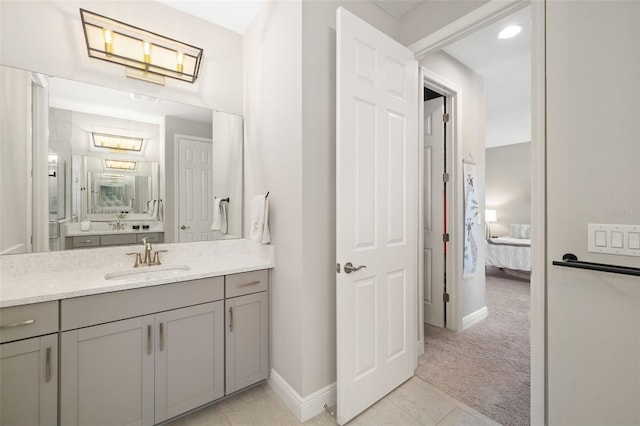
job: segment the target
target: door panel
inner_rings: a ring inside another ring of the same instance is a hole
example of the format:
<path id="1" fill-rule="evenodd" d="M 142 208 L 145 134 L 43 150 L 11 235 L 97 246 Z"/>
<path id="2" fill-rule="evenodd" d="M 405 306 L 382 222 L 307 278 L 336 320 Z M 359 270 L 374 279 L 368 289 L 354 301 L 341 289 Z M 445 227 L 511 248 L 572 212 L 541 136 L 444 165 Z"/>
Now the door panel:
<path id="1" fill-rule="evenodd" d="M 154 370 L 154 356 L 152 344 L 153 316 L 145 316 L 66 332 L 62 333 L 61 400 L 61 425 L 154 425 Z"/>
<path id="2" fill-rule="evenodd" d="M 412 376 L 416 353 L 415 341 L 416 331 L 418 200 L 418 65 L 410 51 L 346 10 L 339 8 L 337 18 L 337 204 L 337 262 L 344 266 L 346 262 L 367 267 L 348 274 L 342 268 L 337 277 L 338 423 L 344 424 Z"/>
<path id="3" fill-rule="evenodd" d="M 438 97 L 424 102 L 424 233 L 424 296 L 424 322 L 439 327 L 445 327 L 445 312 L 443 300 L 445 265 L 443 242 L 444 226 L 444 185 L 442 179 L 445 170 L 444 129 L 443 115 L 444 111 L 444 97 Z"/>
<path id="4" fill-rule="evenodd" d="M 224 349 L 223 318 L 224 301 L 219 301 L 170 311 L 155 315 L 156 344 L 155 371 L 155 422 L 161 422 L 224 396 Z"/>

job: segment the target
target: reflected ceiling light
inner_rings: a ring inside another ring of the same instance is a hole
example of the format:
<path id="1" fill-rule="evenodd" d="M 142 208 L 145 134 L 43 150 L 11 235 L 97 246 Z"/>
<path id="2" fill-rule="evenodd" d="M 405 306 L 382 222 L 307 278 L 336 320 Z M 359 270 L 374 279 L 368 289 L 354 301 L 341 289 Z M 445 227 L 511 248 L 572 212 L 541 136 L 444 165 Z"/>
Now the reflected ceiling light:
<path id="1" fill-rule="evenodd" d="M 94 146 L 98 148 L 102 148 L 109 149 L 113 152 L 131 151 L 140 152 L 142 148 L 143 138 L 131 137 L 127 136 L 107 134 L 94 132 L 91 132 Z"/>
<path id="2" fill-rule="evenodd" d="M 102 173 L 102 177 L 107 178 L 124 178 L 125 175 L 124 174 L 108 173 Z"/>
<path id="3" fill-rule="evenodd" d="M 499 32 L 498 37 L 500 39 L 508 39 L 513 37 L 520 33 L 522 29 L 522 26 L 518 25 L 511 25 L 504 28 L 504 29 Z"/>
<path id="4" fill-rule="evenodd" d="M 105 166 L 107 169 L 128 170 L 135 170 L 136 168 L 136 162 L 131 161 L 115 160 L 105 159 Z"/>
<path id="5" fill-rule="evenodd" d="M 163 36 L 80 8 L 80 12 L 86 44 L 89 57 L 111 62 L 125 66 L 127 70 L 126 76 L 164 85 L 165 76 L 192 83 L 197 79 L 203 53 L 202 49 Z"/>

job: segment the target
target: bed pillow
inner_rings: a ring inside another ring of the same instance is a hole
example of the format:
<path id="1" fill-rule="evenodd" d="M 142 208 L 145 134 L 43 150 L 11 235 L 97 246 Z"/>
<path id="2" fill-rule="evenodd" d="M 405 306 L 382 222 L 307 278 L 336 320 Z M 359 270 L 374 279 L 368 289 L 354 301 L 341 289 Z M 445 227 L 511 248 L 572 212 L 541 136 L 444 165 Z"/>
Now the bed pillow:
<path id="1" fill-rule="evenodd" d="M 510 230 L 509 237 L 519 239 L 530 239 L 530 224 L 510 224 Z"/>

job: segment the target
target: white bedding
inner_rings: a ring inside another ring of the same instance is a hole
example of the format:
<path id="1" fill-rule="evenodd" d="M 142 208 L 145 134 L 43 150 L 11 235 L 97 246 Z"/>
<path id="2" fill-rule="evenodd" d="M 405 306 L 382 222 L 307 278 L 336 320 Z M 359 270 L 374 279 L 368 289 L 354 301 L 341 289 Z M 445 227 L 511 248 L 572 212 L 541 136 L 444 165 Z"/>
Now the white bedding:
<path id="1" fill-rule="evenodd" d="M 500 268 L 505 268 L 514 270 L 531 271 L 531 254 L 530 239 L 519 239 L 508 237 L 499 237 L 490 239 L 496 244 L 486 241 L 486 259 L 485 263 L 490 266 L 494 266 Z"/>

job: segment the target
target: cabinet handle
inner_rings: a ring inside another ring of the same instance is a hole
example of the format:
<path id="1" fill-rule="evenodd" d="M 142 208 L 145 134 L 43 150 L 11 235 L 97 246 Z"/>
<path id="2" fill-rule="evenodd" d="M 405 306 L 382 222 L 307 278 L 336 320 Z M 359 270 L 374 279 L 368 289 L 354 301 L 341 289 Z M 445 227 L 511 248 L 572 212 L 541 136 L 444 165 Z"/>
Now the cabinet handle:
<path id="1" fill-rule="evenodd" d="M 160 347 L 160 351 L 163 351 L 164 349 L 164 324 L 162 321 L 159 325 L 160 335 L 160 344 L 159 342 Z"/>
<path id="2" fill-rule="evenodd" d="M 6 325 L 0 326 L 0 329 L 5 329 L 18 327 L 23 326 L 30 325 L 35 323 L 35 320 L 33 319 L 28 319 L 30 320 L 26 320 L 10 324 Z"/>
<path id="3" fill-rule="evenodd" d="M 245 287 L 248 286 L 253 285 L 260 284 L 261 281 L 252 281 L 254 282 L 245 283 L 238 285 L 237 288 Z"/>
<path id="4" fill-rule="evenodd" d="M 230 316 L 229 329 L 231 333 L 233 330 L 233 307 L 231 307 L 229 308 Z"/>
<path id="5" fill-rule="evenodd" d="M 148 341 L 147 342 L 147 354 L 151 354 L 152 352 L 152 326 L 150 325 L 148 325 L 147 336 Z"/>
<path id="6" fill-rule="evenodd" d="M 50 382 L 51 378 L 51 347 L 47 347 L 46 349 L 46 353 L 45 374 L 45 380 L 47 383 Z"/>

